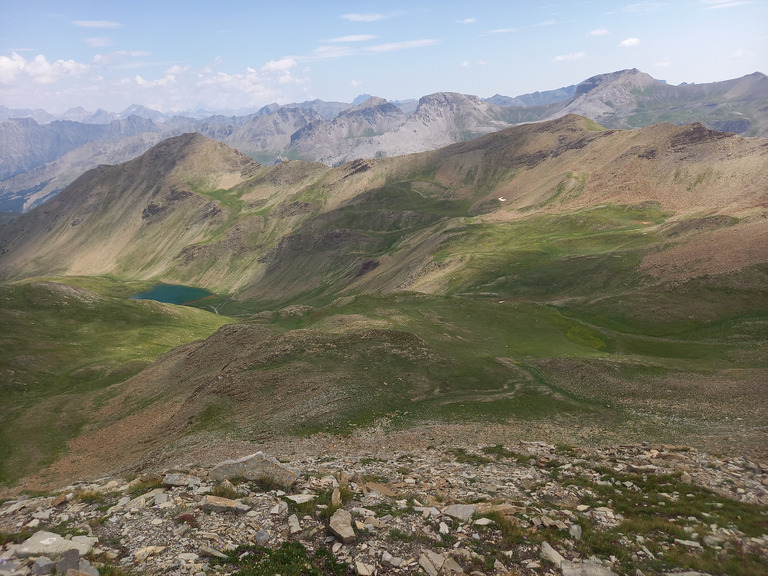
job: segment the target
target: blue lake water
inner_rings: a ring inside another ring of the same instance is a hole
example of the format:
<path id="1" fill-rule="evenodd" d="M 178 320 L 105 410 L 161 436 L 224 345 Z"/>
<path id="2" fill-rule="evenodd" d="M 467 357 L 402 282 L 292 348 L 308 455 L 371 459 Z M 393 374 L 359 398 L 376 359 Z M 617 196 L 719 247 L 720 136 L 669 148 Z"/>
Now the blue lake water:
<path id="1" fill-rule="evenodd" d="M 130 299 L 145 299 L 174 304 L 183 305 L 208 296 L 213 294 L 206 289 L 180 285 L 174 285 L 161 283 L 154 286 L 148 291 L 133 295 Z"/>

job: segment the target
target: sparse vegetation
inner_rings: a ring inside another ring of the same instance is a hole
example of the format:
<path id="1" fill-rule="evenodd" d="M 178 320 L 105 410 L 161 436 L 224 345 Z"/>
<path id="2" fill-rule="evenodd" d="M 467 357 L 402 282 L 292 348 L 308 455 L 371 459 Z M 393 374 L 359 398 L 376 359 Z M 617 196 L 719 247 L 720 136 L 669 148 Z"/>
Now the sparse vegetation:
<path id="1" fill-rule="evenodd" d="M 284 576 L 341 576 L 347 571 L 347 564 L 337 562 L 332 553 L 325 548 L 317 549 L 310 558 L 303 544 L 296 542 L 285 542 L 275 549 L 252 546 L 240 546 L 235 550 L 227 553 L 227 560 L 214 559 L 211 564 L 218 565 L 225 565 L 236 570 L 234 574 L 238 576 L 273 576 L 278 573 Z"/>

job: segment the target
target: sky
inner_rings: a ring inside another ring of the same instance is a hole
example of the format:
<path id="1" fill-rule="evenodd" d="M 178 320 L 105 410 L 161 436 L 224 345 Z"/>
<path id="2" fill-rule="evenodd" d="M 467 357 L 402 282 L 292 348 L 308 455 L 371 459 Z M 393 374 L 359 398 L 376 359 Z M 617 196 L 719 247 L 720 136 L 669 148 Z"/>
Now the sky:
<path id="1" fill-rule="evenodd" d="M 437 92 L 459 92 L 487 98 L 496 94 L 512 96 L 570 86 L 595 75 L 633 67 L 672 84 L 722 81 L 756 72 L 768 73 L 768 0 L 569 1 L 540 3 L 511 0 L 342 1 L 180 0 L 0 0 L 0 104 L 10 108 L 41 108 L 55 114 L 73 107 L 120 112 L 134 103 L 167 113 L 195 110 L 246 111 L 276 102 L 282 104 L 316 99 L 347 102 L 364 93 L 394 101 L 415 98 Z"/>

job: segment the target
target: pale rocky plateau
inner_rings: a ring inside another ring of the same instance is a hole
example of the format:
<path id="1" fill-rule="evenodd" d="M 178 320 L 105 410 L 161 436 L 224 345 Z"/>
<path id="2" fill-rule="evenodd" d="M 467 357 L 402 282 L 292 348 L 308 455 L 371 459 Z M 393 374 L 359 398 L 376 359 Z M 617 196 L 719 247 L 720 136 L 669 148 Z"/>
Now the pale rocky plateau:
<path id="1" fill-rule="evenodd" d="M 744 457 L 718 457 L 686 447 L 645 444 L 584 448 L 529 441 L 490 446 L 468 445 L 388 446 L 386 436 L 355 448 L 348 442 L 323 444 L 321 452 L 296 450 L 280 454 L 257 453 L 212 464 L 177 462 L 127 475 L 80 481 L 44 494 L 28 493 L 11 497 L 0 505 L 1 576 L 112 574 L 226 575 L 233 574 L 428 574 L 596 576 L 670 574 L 729 574 L 734 559 L 748 575 L 768 566 L 768 464 Z"/>

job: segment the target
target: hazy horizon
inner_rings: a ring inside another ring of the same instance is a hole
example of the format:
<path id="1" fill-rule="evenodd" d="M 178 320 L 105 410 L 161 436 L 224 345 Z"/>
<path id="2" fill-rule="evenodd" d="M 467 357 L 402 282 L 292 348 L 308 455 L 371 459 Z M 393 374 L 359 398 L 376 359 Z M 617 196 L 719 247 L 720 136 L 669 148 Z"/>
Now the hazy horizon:
<path id="1" fill-rule="evenodd" d="M 42 108 L 55 115 L 76 107 L 119 112 L 134 104 L 163 112 L 207 110 L 238 110 L 317 99 L 350 102 L 361 93 L 402 101 L 437 92 L 459 92 L 487 98 L 495 94 L 512 96 L 570 86 L 594 75 L 636 68 L 670 84 L 715 82 L 764 71 L 768 56 L 768 4 L 763 0 L 685 0 L 677 2 L 605 2 L 551 3 L 543 7 L 519 2 L 468 5 L 456 2 L 306 2 L 284 8 L 272 3 L 233 1 L 212 7 L 201 2 L 106 3 L 87 0 L 63 3 L 50 0 L 31 0 L 25 3 L 3 3 L 0 15 L 0 104 L 10 108 Z"/>

